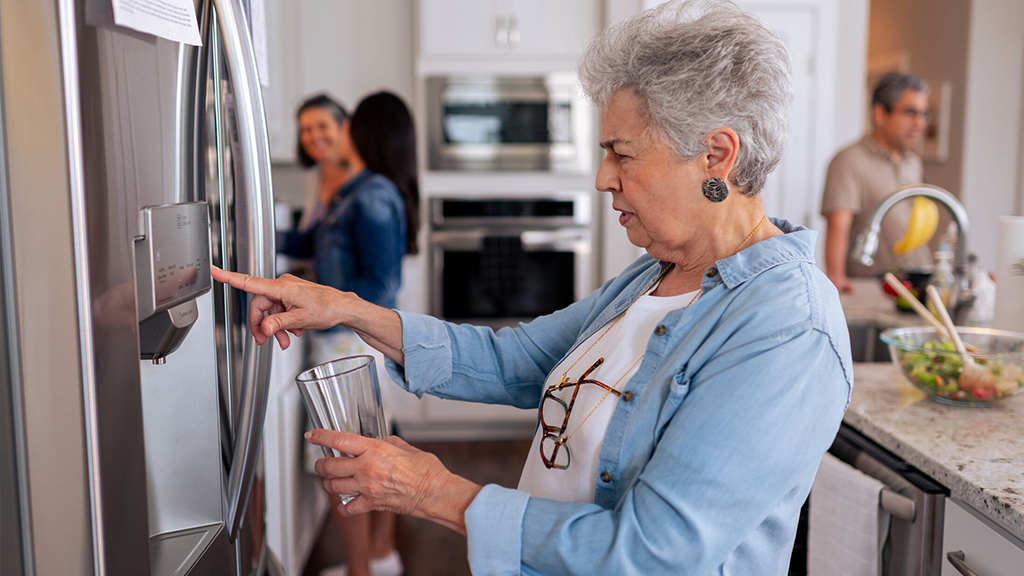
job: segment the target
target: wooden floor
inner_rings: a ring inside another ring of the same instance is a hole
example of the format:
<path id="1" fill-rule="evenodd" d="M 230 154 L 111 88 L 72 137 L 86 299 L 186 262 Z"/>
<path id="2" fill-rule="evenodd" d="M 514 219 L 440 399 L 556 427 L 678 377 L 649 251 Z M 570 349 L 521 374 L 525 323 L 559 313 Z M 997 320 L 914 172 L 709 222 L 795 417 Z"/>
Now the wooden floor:
<path id="1" fill-rule="evenodd" d="M 469 576 L 466 538 L 431 522 L 409 517 L 399 517 L 397 527 L 397 547 L 406 568 L 406 576 Z M 415 443 L 418 448 L 434 453 L 450 471 L 482 485 L 491 483 L 513 488 L 517 485 L 531 442 L 524 440 L 507 442 L 471 442 Z M 344 558 L 339 533 L 328 517 L 303 576 L 317 576 L 322 568 L 343 562 Z"/>

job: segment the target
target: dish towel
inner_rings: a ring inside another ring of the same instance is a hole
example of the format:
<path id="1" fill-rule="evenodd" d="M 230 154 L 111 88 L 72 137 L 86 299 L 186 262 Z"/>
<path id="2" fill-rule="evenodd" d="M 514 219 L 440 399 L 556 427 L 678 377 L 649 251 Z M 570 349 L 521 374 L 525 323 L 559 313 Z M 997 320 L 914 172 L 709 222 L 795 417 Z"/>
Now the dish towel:
<path id="1" fill-rule="evenodd" d="M 807 576 L 877 576 L 881 574 L 881 549 L 888 535 L 890 515 L 879 507 L 880 493 L 885 485 L 826 452 L 820 465 L 810 495 Z"/>

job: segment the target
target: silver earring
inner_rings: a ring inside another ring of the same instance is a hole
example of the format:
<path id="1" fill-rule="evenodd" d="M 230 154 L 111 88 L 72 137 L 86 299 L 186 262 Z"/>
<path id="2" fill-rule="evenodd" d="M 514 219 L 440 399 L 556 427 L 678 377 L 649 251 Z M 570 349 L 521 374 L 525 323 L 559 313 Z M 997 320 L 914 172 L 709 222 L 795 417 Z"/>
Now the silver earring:
<path id="1" fill-rule="evenodd" d="M 704 195 L 711 201 L 716 203 L 724 201 L 729 193 L 728 186 L 722 179 L 716 178 L 708 178 L 703 184 L 702 190 Z"/>

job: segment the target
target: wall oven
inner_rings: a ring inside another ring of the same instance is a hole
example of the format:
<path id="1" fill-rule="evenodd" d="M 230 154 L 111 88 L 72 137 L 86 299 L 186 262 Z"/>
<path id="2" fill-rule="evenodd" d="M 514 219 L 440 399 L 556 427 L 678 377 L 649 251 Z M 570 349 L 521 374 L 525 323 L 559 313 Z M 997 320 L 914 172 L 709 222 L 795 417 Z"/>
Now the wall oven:
<path id="1" fill-rule="evenodd" d="M 591 168 L 591 138 L 593 121 L 574 74 L 551 74 L 540 76 L 438 76 L 426 78 L 428 168 L 435 171 L 536 171 L 569 174 L 587 174 Z"/>
<path id="2" fill-rule="evenodd" d="M 590 293 L 594 288 L 591 221 L 592 204 L 590 192 L 549 194 L 545 197 L 488 199 L 441 197 L 431 199 L 431 240 L 432 314 L 448 320 L 497 327 L 510 325 L 561 309 Z"/>

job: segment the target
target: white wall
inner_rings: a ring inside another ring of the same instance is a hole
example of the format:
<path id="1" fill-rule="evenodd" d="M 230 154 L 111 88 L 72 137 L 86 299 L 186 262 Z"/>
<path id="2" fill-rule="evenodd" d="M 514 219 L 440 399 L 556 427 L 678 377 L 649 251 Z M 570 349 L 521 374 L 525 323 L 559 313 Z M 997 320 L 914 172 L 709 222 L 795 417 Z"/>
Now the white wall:
<path id="1" fill-rule="evenodd" d="M 296 130 L 294 119 L 295 110 L 304 98 L 314 93 L 325 91 L 340 99 L 347 108 L 352 109 L 362 95 L 380 89 L 391 90 L 411 102 L 413 94 L 413 3 L 409 0 L 267 0 L 268 43 L 270 52 L 271 83 L 266 92 L 273 160 L 293 162 Z"/>
<path id="2" fill-rule="evenodd" d="M 834 152 L 857 140 L 863 135 L 868 104 L 865 88 L 868 48 L 869 0 L 841 0 L 837 5 L 837 19 L 840 24 L 835 41 L 837 46 L 836 69 L 836 101 L 834 127 L 834 137 L 831 143 Z"/>
<path id="3" fill-rule="evenodd" d="M 1024 68 L 1024 3 L 1017 0 L 973 0 L 971 11 L 968 56 L 964 150 L 961 196 L 971 220 L 969 248 L 978 252 L 980 263 L 991 270 L 995 266 L 997 217 L 1001 215 L 1022 214 L 1021 198 L 1024 173 Z"/>

